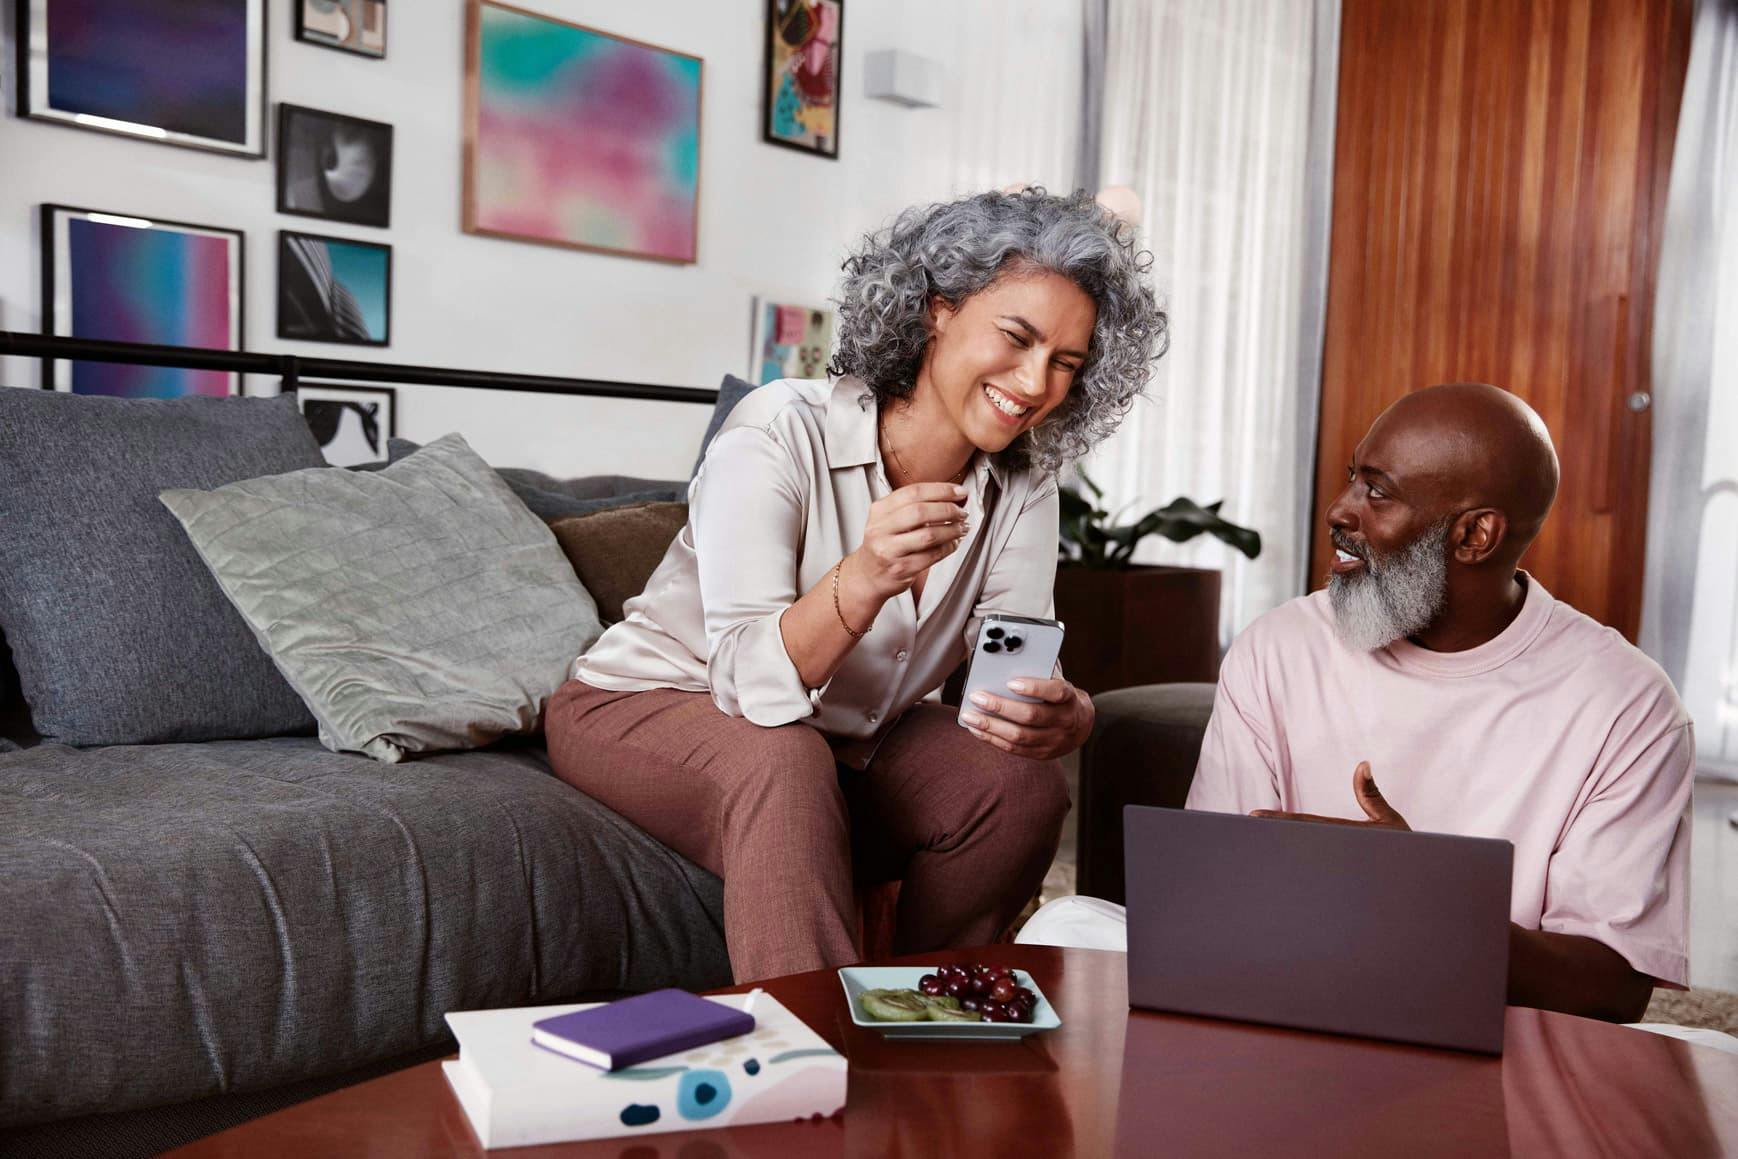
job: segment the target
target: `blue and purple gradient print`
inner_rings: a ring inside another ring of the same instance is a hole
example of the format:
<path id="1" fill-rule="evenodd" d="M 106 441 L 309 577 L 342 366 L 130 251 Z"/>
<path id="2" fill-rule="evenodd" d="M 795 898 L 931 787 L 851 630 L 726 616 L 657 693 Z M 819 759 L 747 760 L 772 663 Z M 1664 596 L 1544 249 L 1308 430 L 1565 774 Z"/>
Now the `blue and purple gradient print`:
<path id="1" fill-rule="evenodd" d="M 64 112 L 112 118 L 219 141 L 246 144 L 249 118 L 249 0 L 174 0 L 162 3 L 142 3 L 138 0 L 46 0 L 48 32 L 47 84 L 50 107 Z"/>
<path id="2" fill-rule="evenodd" d="M 232 301 L 232 249 L 240 239 L 163 228 L 141 229 L 74 218 L 67 221 L 72 335 L 84 338 L 227 349 L 240 345 Z M 71 383 L 72 392 L 136 398 L 170 398 L 193 394 L 223 396 L 230 393 L 231 376 L 225 372 L 184 370 L 175 368 L 74 362 Z"/>

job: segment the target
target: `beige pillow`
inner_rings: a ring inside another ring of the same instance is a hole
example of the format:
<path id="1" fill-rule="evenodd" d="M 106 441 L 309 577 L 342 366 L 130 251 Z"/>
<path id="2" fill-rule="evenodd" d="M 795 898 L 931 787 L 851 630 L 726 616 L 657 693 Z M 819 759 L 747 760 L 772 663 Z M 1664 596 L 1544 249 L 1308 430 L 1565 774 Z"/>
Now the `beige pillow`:
<path id="1" fill-rule="evenodd" d="M 683 502 L 651 502 L 558 519 L 549 526 L 587 591 L 591 594 L 605 625 L 621 621 L 623 603 L 641 593 L 677 534 L 687 525 L 688 505 Z"/>

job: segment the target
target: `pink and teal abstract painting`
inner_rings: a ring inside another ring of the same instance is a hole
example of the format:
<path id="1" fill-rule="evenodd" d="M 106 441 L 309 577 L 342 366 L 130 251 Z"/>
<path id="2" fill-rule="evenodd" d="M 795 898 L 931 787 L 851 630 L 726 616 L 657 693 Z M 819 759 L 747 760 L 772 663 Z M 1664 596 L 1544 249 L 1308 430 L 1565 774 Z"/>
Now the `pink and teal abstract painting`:
<path id="1" fill-rule="evenodd" d="M 466 179 L 466 227 L 469 231 L 679 262 L 696 261 L 702 60 L 491 2 L 473 8 L 471 47 L 471 112 Z"/>

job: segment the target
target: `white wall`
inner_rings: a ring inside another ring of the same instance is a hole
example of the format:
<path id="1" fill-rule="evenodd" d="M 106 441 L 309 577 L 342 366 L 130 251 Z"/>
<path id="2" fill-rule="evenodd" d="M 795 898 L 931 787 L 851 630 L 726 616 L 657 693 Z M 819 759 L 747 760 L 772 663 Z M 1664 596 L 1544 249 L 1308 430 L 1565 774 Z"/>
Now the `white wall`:
<path id="1" fill-rule="evenodd" d="M 19 119 L 14 104 L 13 0 L 3 0 L 7 116 L 0 119 L 0 329 L 40 329 L 38 205 L 47 202 L 243 229 L 247 232 L 246 345 L 261 351 L 693 386 L 716 386 L 722 373 L 747 371 L 751 298 L 760 293 L 819 303 L 833 294 L 840 262 L 852 241 L 910 202 L 1019 179 L 1068 185 L 1073 144 L 1059 128 L 1078 120 L 1079 0 L 850 0 L 845 9 L 841 160 L 819 159 L 761 143 L 759 123 L 764 0 L 683 0 L 659 5 L 608 0 L 521 0 L 527 8 L 704 57 L 699 261 L 681 267 L 464 234 L 460 227 L 464 0 L 422 0 L 392 6 L 388 58 L 375 61 L 294 41 L 290 2 L 271 4 L 268 53 L 270 98 L 385 121 L 396 126 L 392 228 L 382 231 L 275 214 L 274 161 L 243 160 Z M 398 433 L 422 441 L 459 429 L 489 461 L 570 474 L 605 472 L 686 478 L 708 415 L 702 406 L 556 397 L 400 386 Z M 393 246 L 392 346 L 383 349 L 278 340 L 275 336 L 276 231 L 282 227 L 385 242 Z M 863 56 L 896 45 L 943 62 L 946 96 L 940 109 L 912 110 L 862 97 Z M 11 358 L 0 380 L 14 386 L 38 386 L 36 363 Z M 255 379 L 249 393 L 272 393 L 276 383 Z"/>

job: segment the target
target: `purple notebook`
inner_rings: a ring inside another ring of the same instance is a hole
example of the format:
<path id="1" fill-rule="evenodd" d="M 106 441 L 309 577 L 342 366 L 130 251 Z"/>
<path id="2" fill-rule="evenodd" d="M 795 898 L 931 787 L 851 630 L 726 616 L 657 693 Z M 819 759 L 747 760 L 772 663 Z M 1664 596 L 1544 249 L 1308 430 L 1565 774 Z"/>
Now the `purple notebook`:
<path id="1" fill-rule="evenodd" d="M 533 1044 L 606 1070 L 615 1070 L 753 1031 L 756 1024 L 752 1014 L 673 988 L 649 992 L 582 1011 L 541 1020 L 533 1024 Z"/>

